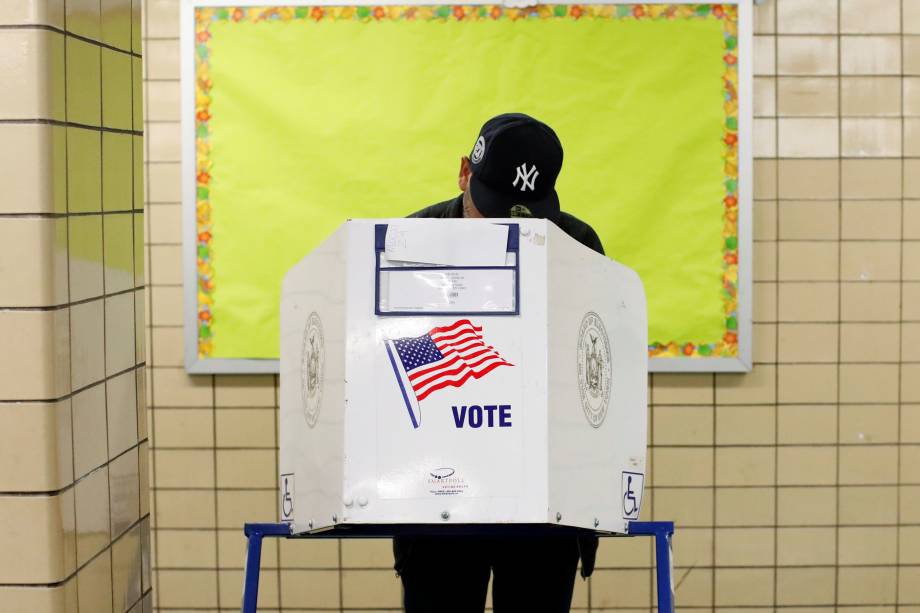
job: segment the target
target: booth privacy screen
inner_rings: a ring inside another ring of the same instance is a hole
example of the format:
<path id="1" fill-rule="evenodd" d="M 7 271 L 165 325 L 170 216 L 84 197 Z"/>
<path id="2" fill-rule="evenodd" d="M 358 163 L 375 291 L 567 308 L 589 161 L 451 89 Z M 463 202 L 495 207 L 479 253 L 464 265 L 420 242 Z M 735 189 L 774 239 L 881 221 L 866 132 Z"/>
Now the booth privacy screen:
<path id="1" fill-rule="evenodd" d="M 186 205 L 194 214 L 186 216 L 187 273 L 188 352 L 198 364 L 230 360 L 277 360 L 279 352 L 279 298 L 282 275 L 348 218 L 400 217 L 455 196 L 461 156 L 470 154 L 482 122 L 502 112 L 525 112 L 547 123 L 557 132 L 566 154 L 557 186 L 562 208 L 596 228 L 608 256 L 638 271 L 646 287 L 649 313 L 649 356 L 687 362 L 739 357 L 745 309 L 739 309 L 746 280 L 739 270 L 741 216 L 746 215 L 739 180 L 739 8 L 736 4 L 660 4 L 540 5 L 524 9 L 492 5 L 333 6 L 191 6 L 186 16 L 194 25 L 185 29 L 194 90 L 186 99 L 186 158 Z"/>

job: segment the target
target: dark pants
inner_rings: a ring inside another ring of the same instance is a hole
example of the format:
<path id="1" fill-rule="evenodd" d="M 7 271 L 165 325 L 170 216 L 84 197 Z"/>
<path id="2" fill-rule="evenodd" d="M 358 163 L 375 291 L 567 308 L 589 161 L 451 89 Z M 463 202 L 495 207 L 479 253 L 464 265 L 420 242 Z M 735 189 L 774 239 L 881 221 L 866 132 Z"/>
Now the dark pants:
<path id="1" fill-rule="evenodd" d="M 403 580 L 405 613 L 482 613 L 485 605 L 490 573 L 494 574 L 492 601 L 495 613 L 527 612 L 552 613 L 567 613 L 570 607 L 579 555 L 578 541 L 574 536 L 544 537 L 485 537 L 440 536 L 436 537 L 397 537 L 394 541 L 396 569 Z"/>

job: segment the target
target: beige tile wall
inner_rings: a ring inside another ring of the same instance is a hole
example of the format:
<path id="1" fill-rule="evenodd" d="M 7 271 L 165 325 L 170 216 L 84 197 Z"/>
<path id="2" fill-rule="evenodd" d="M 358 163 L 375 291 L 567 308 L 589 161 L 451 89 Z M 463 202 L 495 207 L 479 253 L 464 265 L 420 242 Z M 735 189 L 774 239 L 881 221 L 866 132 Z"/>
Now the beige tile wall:
<path id="1" fill-rule="evenodd" d="M 141 86 L 140 2 L 128 0 L 3 0 L 0 9 L 0 489 L 0 611 L 12 613 L 141 613 L 151 610 L 147 426 L 144 403 L 144 348 L 135 341 L 143 336 L 144 268 L 135 266 L 135 247 L 141 252 L 143 209 L 143 199 L 134 195 L 142 183 L 142 116 L 132 100 L 135 82 Z"/>
<path id="2" fill-rule="evenodd" d="M 755 369 L 748 375 L 653 375 L 649 458 L 653 469 L 645 517 L 675 520 L 677 603 L 681 609 L 719 612 L 787 610 L 803 613 L 838 608 L 856 613 L 920 611 L 920 0 L 769 0 L 756 10 L 755 61 Z M 277 379 L 270 377 L 189 377 L 183 372 L 180 254 L 178 0 L 148 0 L 145 39 L 147 115 L 147 254 L 150 261 L 149 334 L 155 517 L 155 583 L 160 610 L 232 610 L 239 605 L 244 554 L 243 521 L 275 521 Z M 396 610 L 400 599 L 387 542 L 268 542 L 263 558 L 261 603 L 265 610 Z M 638 540 L 604 541 L 595 577 L 578 585 L 573 605 L 580 610 L 648 611 L 655 605 L 651 544 Z"/>

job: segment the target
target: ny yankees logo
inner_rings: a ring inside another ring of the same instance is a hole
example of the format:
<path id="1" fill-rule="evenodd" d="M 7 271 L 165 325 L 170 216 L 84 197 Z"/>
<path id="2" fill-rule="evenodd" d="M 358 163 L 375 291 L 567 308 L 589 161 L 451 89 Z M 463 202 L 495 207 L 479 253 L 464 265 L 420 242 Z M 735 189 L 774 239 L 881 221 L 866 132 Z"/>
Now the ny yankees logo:
<path id="1" fill-rule="evenodd" d="M 529 188 L 531 191 L 535 191 L 535 182 L 539 174 L 534 164 L 528 171 L 527 164 L 523 163 L 522 165 L 516 168 L 517 174 L 512 185 L 517 188 L 518 181 L 521 180 L 522 184 L 520 190 L 522 192 Z"/>

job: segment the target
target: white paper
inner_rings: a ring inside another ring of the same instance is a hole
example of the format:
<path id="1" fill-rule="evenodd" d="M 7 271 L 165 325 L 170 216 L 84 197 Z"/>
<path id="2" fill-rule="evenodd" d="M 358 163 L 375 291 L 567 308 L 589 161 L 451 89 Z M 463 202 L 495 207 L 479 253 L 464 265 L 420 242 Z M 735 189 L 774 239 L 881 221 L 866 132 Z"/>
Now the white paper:
<path id="1" fill-rule="evenodd" d="M 380 270 L 386 270 L 396 268 L 416 268 L 420 266 L 439 266 L 436 264 L 430 264 L 414 262 L 406 262 L 399 260 L 392 260 L 388 259 L 385 253 L 380 253 Z M 517 263 L 517 253 L 513 251 L 509 251 L 505 256 L 505 260 L 501 265 L 510 268 L 514 268 Z"/>
<path id="2" fill-rule="evenodd" d="M 474 313 L 515 312 L 515 271 L 511 269 L 446 269 L 442 270 L 390 270 L 381 272 L 381 298 L 380 311 L 385 312 L 455 312 Z"/>
<path id="3" fill-rule="evenodd" d="M 390 260 L 453 266 L 500 266 L 505 264 L 509 226 L 474 220 L 406 220 L 388 225 L 385 246 L 385 256 Z"/>
<path id="4" fill-rule="evenodd" d="M 381 253 L 379 264 L 381 271 L 411 267 L 430 266 L 433 264 L 395 260 L 391 260 L 387 258 L 385 253 Z M 517 258 L 517 254 L 513 251 L 506 252 L 506 257 L 501 266 L 512 268 L 516 266 Z"/>

